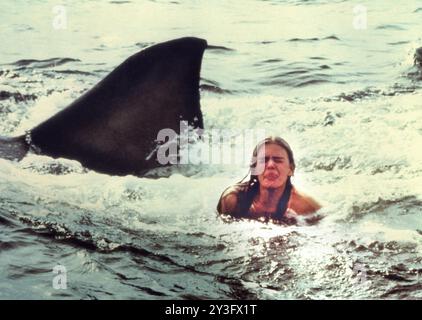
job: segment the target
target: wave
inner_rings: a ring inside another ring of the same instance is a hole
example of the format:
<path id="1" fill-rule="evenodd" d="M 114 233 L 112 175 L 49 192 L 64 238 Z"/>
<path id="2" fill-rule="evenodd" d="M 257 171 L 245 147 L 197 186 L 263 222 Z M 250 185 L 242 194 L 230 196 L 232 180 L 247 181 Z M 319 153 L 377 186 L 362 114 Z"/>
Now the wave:
<path id="1" fill-rule="evenodd" d="M 361 243 L 355 240 L 350 240 L 347 245 L 352 251 L 357 252 L 369 252 L 375 254 L 377 254 L 389 252 L 406 251 L 407 253 L 411 253 L 417 250 L 417 245 L 410 243 L 400 243 L 396 241 L 380 241 L 376 240 L 368 243 Z M 395 271 L 400 271 L 404 271 L 402 267 L 401 270 L 399 270 L 396 266 Z"/>
<path id="2" fill-rule="evenodd" d="M 95 76 L 95 74 L 90 72 L 77 70 L 72 70 L 68 69 L 66 70 L 54 70 L 55 73 L 64 74 L 76 75 L 91 76 Z M 103 72 L 105 71 L 100 71 Z"/>
<path id="3" fill-rule="evenodd" d="M 401 211 L 406 212 L 410 212 L 411 210 L 415 210 L 419 211 L 419 209 L 422 205 L 422 201 L 414 196 L 404 196 L 396 199 L 384 199 L 380 197 L 377 200 L 353 205 L 350 213 L 347 220 L 350 222 L 363 217 L 369 214 L 379 213 L 386 214 L 387 210 L 392 211 L 395 216 Z"/>
<path id="4" fill-rule="evenodd" d="M 143 49 L 147 47 L 151 46 L 155 44 L 155 42 L 139 42 L 135 44 L 135 46 L 141 49 Z"/>
<path id="5" fill-rule="evenodd" d="M 346 256 L 349 261 L 346 265 L 353 270 L 356 285 L 362 289 L 371 290 L 373 296 L 378 296 L 384 298 L 414 298 L 420 295 L 420 285 L 418 280 L 422 273 L 418 255 L 418 248 L 417 244 L 407 242 L 370 240 L 366 241 L 359 239 L 341 241 L 333 245 L 339 253 L 340 256 Z"/>
<path id="6" fill-rule="evenodd" d="M 169 239 L 164 239 L 162 235 L 143 230 L 132 230 L 118 225 L 115 220 L 107 219 L 103 221 L 92 221 L 90 215 L 79 217 L 72 224 L 66 224 L 62 222 L 64 216 L 55 218 L 56 214 L 51 215 L 41 218 L 26 214 L 21 214 L 16 211 L 4 214 L 3 209 L 0 215 L 0 221 L 6 221 L 10 226 L 8 215 L 13 216 L 18 225 L 11 230 L 14 235 L 13 240 L 3 245 L 11 250 L 18 249 L 27 243 L 35 245 L 46 240 L 55 242 L 57 246 L 64 245 L 69 248 L 84 249 L 90 253 L 95 252 L 103 254 L 111 260 L 120 260 L 119 257 L 130 255 L 128 259 L 137 261 L 139 266 L 151 274 L 169 275 L 177 273 L 210 278 L 217 276 L 214 272 L 209 270 L 211 265 L 232 262 L 232 259 L 221 259 L 217 261 L 206 259 L 201 263 L 193 259 L 188 263 L 185 259 L 185 255 L 189 256 L 195 252 L 199 254 L 205 250 L 211 250 L 216 252 L 217 257 L 221 257 L 218 251 L 225 250 L 224 246 L 213 243 L 205 245 L 198 243 L 204 240 L 203 233 L 186 234 L 186 236 L 194 236 L 197 241 L 196 245 L 191 246 L 182 244 L 171 235 Z M 103 264 L 102 267 L 118 276 L 120 280 L 132 280 L 136 279 L 110 268 Z M 161 296 L 166 294 L 157 291 L 147 293 L 154 296 Z M 220 275 L 224 279 L 228 281 L 233 280 L 230 276 Z M 78 215 L 76 209 L 73 213 L 73 218 Z M 136 281 L 127 284 L 131 286 L 136 285 Z M 19 238 L 25 240 L 19 242 Z"/>
<path id="7" fill-rule="evenodd" d="M 8 227 L 16 227 L 17 225 L 13 220 L 5 216 L 1 215 L 0 216 L 0 225 L 2 225 Z"/>
<path id="8" fill-rule="evenodd" d="M 5 78 L 10 79 L 19 78 L 20 76 L 19 74 L 10 70 L 0 70 L 0 76 Z"/>
<path id="9" fill-rule="evenodd" d="M 291 42 L 309 42 L 318 41 L 321 39 L 317 38 L 292 38 L 286 41 Z"/>
<path id="10" fill-rule="evenodd" d="M 204 78 L 201 78 L 200 90 L 203 91 L 219 94 L 230 94 L 234 93 L 232 91 L 227 89 L 223 89 L 218 82 L 208 79 Z"/>
<path id="11" fill-rule="evenodd" d="M 354 91 L 347 93 L 342 93 L 338 95 L 331 97 L 327 97 L 323 98 L 325 102 L 336 101 L 343 101 L 354 102 L 363 100 L 369 98 L 377 97 L 382 96 L 395 96 L 401 94 L 413 93 L 420 86 L 410 85 L 396 84 L 391 87 L 384 89 L 376 88 L 372 88 L 372 87 Z M 420 75 L 419 73 L 415 74 L 409 74 L 408 72 L 407 76 L 416 80 Z"/>
<path id="12" fill-rule="evenodd" d="M 210 45 L 208 45 L 206 50 L 213 51 L 231 52 L 235 51 L 235 49 L 230 48 L 222 46 Z"/>
<path id="13" fill-rule="evenodd" d="M 383 298 L 387 298 L 396 297 L 396 299 L 417 299 L 415 298 L 421 299 L 421 296 L 415 295 L 415 293 L 422 292 L 422 283 L 414 283 L 416 284 L 402 285 L 397 285 L 390 289 L 380 297 Z"/>
<path id="14" fill-rule="evenodd" d="M 223 89 L 217 86 L 210 85 L 206 84 L 201 84 L 200 86 L 200 90 L 218 94 L 232 94 L 233 92 L 229 90 Z"/>
<path id="15" fill-rule="evenodd" d="M 390 30 L 401 31 L 406 30 L 406 29 L 398 25 L 388 24 L 382 24 L 384 25 L 380 25 L 375 28 L 377 30 Z"/>
<path id="16" fill-rule="evenodd" d="M 289 42 L 313 42 L 327 40 L 332 40 L 341 41 L 339 40 L 341 39 L 334 35 L 330 35 L 332 36 L 328 36 L 323 38 L 314 37 L 312 38 L 292 38 L 285 41 Z"/>
<path id="17" fill-rule="evenodd" d="M 318 73 L 315 74 L 310 70 L 297 69 L 279 74 L 272 77 L 271 76 L 271 80 L 265 80 L 260 82 L 261 85 L 270 86 L 278 85 L 282 85 L 290 87 L 294 87 L 298 88 L 313 85 L 318 85 L 324 83 L 331 83 L 330 77 L 328 74 Z M 336 83 L 340 83 L 337 80 Z"/>
<path id="18" fill-rule="evenodd" d="M 310 79 L 308 80 L 302 81 L 294 85 L 294 87 L 303 87 L 313 85 L 321 84 L 325 83 L 329 83 L 332 82 L 326 79 Z M 335 83 L 339 83 L 338 81 Z"/>
<path id="19" fill-rule="evenodd" d="M 268 64 L 278 63 L 283 61 L 282 59 L 276 58 L 272 58 L 274 59 L 270 59 L 264 60 L 260 62 L 253 64 L 256 66 L 258 66 Z"/>
<path id="20" fill-rule="evenodd" d="M 419 67 L 422 67 L 422 47 L 418 48 L 415 52 L 414 57 L 414 64 Z"/>
<path id="21" fill-rule="evenodd" d="M 297 88 L 326 83 L 335 83 L 339 84 L 344 83 L 332 75 L 333 70 L 332 66 L 327 63 L 319 65 L 318 60 L 324 60 L 324 58 L 320 58 L 314 57 L 313 62 L 296 62 L 286 63 L 281 59 L 277 58 L 267 59 L 262 61 L 256 62 L 253 66 L 258 69 L 257 72 L 263 75 L 262 79 L 258 79 L 257 81 L 260 85 L 269 86 L 277 86 L 281 85 L 289 87 L 295 87 Z"/>
<path id="22" fill-rule="evenodd" d="M 19 60 L 8 65 L 16 66 L 19 71 L 19 69 L 34 68 L 49 68 L 59 66 L 67 63 L 74 62 L 79 62 L 82 60 L 70 58 L 51 58 L 49 59 L 42 60 L 30 59 L 25 59 Z"/>
<path id="23" fill-rule="evenodd" d="M 253 44 L 260 45 L 264 45 L 276 43 L 276 41 L 264 40 L 262 41 L 256 41 L 251 43 Z"/>
<path id="24" fill-rule="evenodd" d="M 15 99 L 13 100 L 17 103 L 20 102 L 33 101 L 38 99 L 38 96 L 34 94 L 23 94 L 19 92 L 0 91 L 0 101 L 2 100 Z"/>
<path id="25" fill-rule="evenodd" d="M 315 60 L 326 60 L 328 59 L 324 57 L 314 56 L 315 57 L 311 57 L 308 59 Z"/>
<path id="26" fill-rule="evenodd" d="M 85 249 L 103 253 L 115 253 L 119 252 L 130 253 L 136 256 L 147 257 L 160 262 L 170 264 L 179 268 L 185 269 L 185 267 L 179 264 L 169 257 L 140 247 L 132 243 L 118 243 L 104 236 L 96 234 L 88 229 L 77 231 L 73 231 L 67 226 L 65 224 L 52 221 L 44 221 L 38 218 L 27 216 L 19 216 L 18 220 L 28 227 L 20 228 L 19 232 L 35 236 L 41 236 L 45 238 L 53 239 L 58 242 L 68 244 Z M 91 222 L 89 219 L 85 219 L 83 223 L 84 227 L 95 227 L 96 223 Z"/>
<path id="27" fill-rule="evenodd" d="M 324 161 L 318 161 L 313 164 L 313 169 L 311 170 L 317 170 L 332 171 L 336 169 L 341 170 L 347 169 L 351 167 L 352 167 L 352 160 L 350 156 L 338 156 L 336 157 L 331 159 L 327 159 Z M 333 121 L 329 124 L 327 124 L 327 117 L 324 124 L 325 125 L 332 125 L 334 121 Z"/>
<path id="28" fill-rule="evenodd" d="M 48 157 L 44 156 L 30 155 L 32 156 L 27 156 L 19 162 L 19 167 L 25 170 L 31 171 L 41 175 L 51 174 L 52 175 L 64 175 L 76 173 L 77 174 L 81 174 L 89 172 L 89 170 L 83 167 L 79 162 L 71 160 L 65 159 L 55 159 Z"/>
<path id="29" fill-rule="evenodd" d="M 343 68 L 336 66 L 344 66 L 347 62 L 328 63 L 329 58 L 321 56 L 311 56 L 307 62 L 296 62 L 285 65 L 285 60 L 276 57 L 264 59 L 256 62 L 251 67 L 259 68 L 258 77 L 253 79 L 241 79 L 235 80 L 244 88 L 249 83 L 248 89 L 244 92 L 254 92 L 252 88 L 267 87 L 284 86 L 296 88 L 303 88 L 327 84 L 343 85 L 348 83 L 351 76 L 355 79 L 370 76 L 376 76 L 378 72 L 360 72 L 342 73 Z M 334 98 L 326 98 L 333 100 L 356 101 L 364 98 L 378 95 L 389 96 L 406 93 L 411 93 L 419 86 L 413 85 L 396 86 L 390 89 L 382 90 L 378 91 L 365 89 L 350 93 L 343 93 Z M 200 88 L 205 92 L 210 92 L 220 94 L 233 93 L 233 91 L 211 84 L 206 83 Z M 413 67 L 405 76 L 413 81 L 418 81 L 422 80 L 422 72 L 419 67 Z M 331 40 L 340 41 L 340 38 L 335 35 L 331 35 L 323 38 L 293 38 L 287 41 L 308 41 Z M 211 46 L 207 49 L 222 53 L 235 51 L 234 49 L 223 46 Z M 415 52 L 415 64 L 418 66 L 422 60 L 418 51 Z M 409 41 L 400 41 L 398 42 L 391 42 L 391 45 L 400 45 Z M 287 69 L 287 72 L 276 74 L 281 69 Z M 316 64 L 319 59 L 322 63 L 318 66 Z"/>
<path id="30" fill-rule="evenodd" d="M 118 0 L 114 0 L 109 2 L 111 4 L 128 4 L 133 2 L 131 1 L 127 1 L 123 0 L 119 1 Z"/>
<path id="31" fill-rule="evenodd" d="M 386 44 L 390 45 L 394 45 L 393 46 L 397 45 L 401 45 L 408 44 L 411 42 L 409 41 L 397 41 L 395 42 L 390 42 Z"/>

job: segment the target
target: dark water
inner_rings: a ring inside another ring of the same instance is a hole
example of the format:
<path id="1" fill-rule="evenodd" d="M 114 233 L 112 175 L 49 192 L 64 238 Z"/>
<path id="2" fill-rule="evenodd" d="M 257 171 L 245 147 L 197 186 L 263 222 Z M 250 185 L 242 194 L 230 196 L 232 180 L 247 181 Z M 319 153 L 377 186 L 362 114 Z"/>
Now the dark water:
<path id="1" fill-rule="evenodd" d="M 215 206 L 223 189 L 247 174 L 246 164 L 180 166 L 156 172 L 155 178 L 113 177 L 88 171 L 74 161 L 30 155 L 19 164 L 0 159 L 0 299 L 292 299 L 420 299 L 422 295 L 422 182 L 421 69 L 414 65 L 414 52 L 422 46 L 421 25 L 422 6 L 416 1 L 407 1 L 399 5 L 382 1 L 362 1 L 367 10 L 367 29 L 354 29 L 355 4 L 347 1 L 248 1 L 232 3 L 221 1 L 209 3 L 165 1 L 76 1 L 64 7 L 68 23 L 63 27 L 56 18 L 61 9 L 51 1 L 5 3 L 0 14 L 1 41 L 0 62 L 0 135 L 18 135 L 60 110 L 90 88 L 128 56 L 156 42 L 189 35 L 205 38 L 211 46 L 205 53 L 201 77 L 201 102 L 206 129 L 265 129 L 266 133 L 283 136 L 292 146 L 298 164 L 293 184 L 320 200 L 325 205 L 319 214 L 325 218 L 313 224 L 300 220 L 297 225 L 283 226 L 248 221 L 228 223 L 216 217 Z M 55 289 L 56 266 L 64 267 L 67 289 Z"/>

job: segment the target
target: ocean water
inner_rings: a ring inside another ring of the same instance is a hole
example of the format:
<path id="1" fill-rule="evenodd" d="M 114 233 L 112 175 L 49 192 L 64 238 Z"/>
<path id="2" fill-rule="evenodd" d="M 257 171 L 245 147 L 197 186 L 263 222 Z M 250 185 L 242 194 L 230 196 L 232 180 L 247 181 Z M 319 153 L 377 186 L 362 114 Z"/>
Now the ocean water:
<path id="1" fill-rule="evenodd" d="M 293 183 L 319 200 L 324 206 L 318 214 L 323 218 L 314 224 L 303 221 L 288 226 L 267 224 L 256 221 L 226 222 L 216 215 L 216 205 L 222 191 L 229 185 L 240 180 L 247 173 L 247 164 L 215 165 L 210 164 L 182 165 L 156 172 L 152 178 L 110 176 L 87 170 L 75 161 L 30 155 L 19 163 L 0 160 L 0 299 L 422 299 L 422 70 L 414 64 L 414 51 L 422 45 L 422 4 L 417 1 L 360 1 L 358 8 L 354 1 L 180 1 L 63 1 L 60 7 L 55 0 L 21 1 L 3 1 L 0 13 L 0 135 L 11 136 L 23 133 L 63 108 L 90 88 L 129 56 L 154 43 L 185 36 L 205 38 L 211 46 L 204 54 L 201 76 L 201 100 L 205 129 L 262 130 L 284 137 L 292 146 L 297 164 Z"/>

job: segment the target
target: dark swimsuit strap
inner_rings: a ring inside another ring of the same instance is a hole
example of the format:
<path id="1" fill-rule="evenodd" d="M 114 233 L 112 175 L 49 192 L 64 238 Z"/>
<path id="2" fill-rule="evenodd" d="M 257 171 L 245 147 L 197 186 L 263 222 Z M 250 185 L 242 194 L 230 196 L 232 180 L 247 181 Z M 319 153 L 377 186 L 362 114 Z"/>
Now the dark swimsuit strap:
<path id="1" fill-rule="evenodd" d="M 289 177 L 286 182 L 286 184 L 285 189 L 279 202 L 277 208 L 276 214 L 274 215 L 274 219 L 281 220 L 283 217 L 287 209 L 288 203 L 290 199 L 292 189 L 292 185 Z"/>
<path id="2" fill-rule="evenodd" d="M 241 196 L 239 203 L 239 207 L 238 214 L 245 217 L 249 216 L 249 211 L 255 196 L 259 190 L 257 182 L 252 185 L 250 183 L 247 189 Z M 282 219 L 287 209 L 288 203 L 290 199 L 292 189 L 292 185 L 289 177 L 286 182 L 285 189 L 280 200 L 278 204 L 276 212 L 272 219 L 280 220 Z"/>

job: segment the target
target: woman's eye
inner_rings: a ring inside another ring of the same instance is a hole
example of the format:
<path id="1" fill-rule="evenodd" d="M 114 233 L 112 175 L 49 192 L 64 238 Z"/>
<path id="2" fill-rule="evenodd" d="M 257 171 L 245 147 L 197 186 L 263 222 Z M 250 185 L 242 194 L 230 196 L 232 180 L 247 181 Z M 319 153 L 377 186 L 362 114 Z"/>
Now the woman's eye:
<path id="1" fill-rule="evenodd" d="M 264 164 L 262 163 L 269 163 L 267 162 L 271 159 L 276 163 L 283 163 L 284 161 L 284 159 L 283 158 L 273 157 L 262 157 L 257 159 L 258 163 Z"/>

